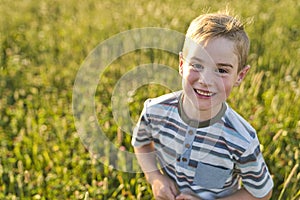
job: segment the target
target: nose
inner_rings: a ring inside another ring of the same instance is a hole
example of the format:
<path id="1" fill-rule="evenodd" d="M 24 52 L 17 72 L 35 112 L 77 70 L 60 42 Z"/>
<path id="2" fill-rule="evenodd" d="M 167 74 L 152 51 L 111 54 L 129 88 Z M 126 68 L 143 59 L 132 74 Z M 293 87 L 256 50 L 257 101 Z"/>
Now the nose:
<path id="1" fill-rule="evenodd" d="M 213 71 L 208 69 L 209 68 L 207 68 L 203 69 L 200 73 L 199 71 L 199 82 L 201 85 L 208 86 L 212 85 L 215 80 L 215 76 Z"/>

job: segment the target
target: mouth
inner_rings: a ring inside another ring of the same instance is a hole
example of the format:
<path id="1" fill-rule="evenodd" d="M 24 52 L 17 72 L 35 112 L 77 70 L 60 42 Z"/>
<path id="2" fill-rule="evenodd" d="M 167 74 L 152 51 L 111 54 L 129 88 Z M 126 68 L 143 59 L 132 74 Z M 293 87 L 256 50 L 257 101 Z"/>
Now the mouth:
<path id="1" fill-rule="evenodd" d="M 206 97 L 210 97 L 214 95 L 214 93 L 212 92 L 202 90 L 196 89 L 194 89 L 194 90 L 198 95 Z"/>

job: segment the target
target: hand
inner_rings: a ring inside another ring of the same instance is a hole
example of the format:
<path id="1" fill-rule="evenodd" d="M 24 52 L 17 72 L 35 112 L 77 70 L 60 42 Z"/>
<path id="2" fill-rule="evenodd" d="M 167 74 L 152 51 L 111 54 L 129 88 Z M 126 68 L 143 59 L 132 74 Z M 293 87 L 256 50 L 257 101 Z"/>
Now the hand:
<path id="1" fill-rule="evenodd" d="M 164 175 L 161 174 L 153 177 L 151 177 L 151 181 L 149 181 L 152 187 L 152 191 L 155 199 L 158 200 L 175 200 L 175 198 L 179 193 L 178 189 L 174 181 L 172 180 L 168 177 Z"/>
<path id="2" fill-rule="evenodd" d="M 180 193 L 176 198 L 176 200 L 202 200 L 200 198 L 193 195 L 184 193 Z"/>

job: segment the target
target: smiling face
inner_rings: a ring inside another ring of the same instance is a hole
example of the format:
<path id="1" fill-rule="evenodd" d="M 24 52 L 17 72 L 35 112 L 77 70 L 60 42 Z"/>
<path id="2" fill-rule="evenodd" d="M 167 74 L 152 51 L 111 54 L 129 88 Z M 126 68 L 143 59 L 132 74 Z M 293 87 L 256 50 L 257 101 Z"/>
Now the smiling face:
<path id="1" fill-rule="evenodd" d="M 183 108 L 186 114 L 192 119 L 201 121 L 210 119 L 217 115 L 217 114 L 221 109 L 223 101 L 225 102 L 234 86 L 239 84 L 246 74 L 249 69 L 249 65 L 245 67 L 238 73 L 238 58 L 235 53 L 234 42 L 222 37 L 218 37 L 208 41 L 204 41 L 199 44 L 192 42 L 188 43 L 188 50 L 185 50 L 180 56 L 179 71 L 182 77 L 182 83 L 184 96 L 183 103 Z"/>

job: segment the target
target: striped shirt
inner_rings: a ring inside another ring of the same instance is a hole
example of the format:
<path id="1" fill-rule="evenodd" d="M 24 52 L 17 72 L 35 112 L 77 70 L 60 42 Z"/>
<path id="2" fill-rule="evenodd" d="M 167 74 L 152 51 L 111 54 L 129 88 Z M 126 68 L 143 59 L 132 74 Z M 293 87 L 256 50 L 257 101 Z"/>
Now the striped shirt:
<path id="1" fill-rule="evenodd" d="M 251 125 L 225 103 L 218 115 L 209 121 L 199 122 L 190 120 L 183 111 L 182 106 L 182 90 L 156 98 L 147 100 L 138 123 L 134 130 L 132 141 L 133 147 L 139 147 L 153 142 L 156 150 L 157 157 L 164 172 L 176 182 L 180 191 L 185 192 L 193 193 L 204 199 L 213 199 L 227 196 L 233 193 L 239 189 L 241 180 L 244 188 L 254 196 L 258 198 L 264 197 L 273 188 L 273 182 L 260 150 L 260 144 L 257 137 L 256 132 Z"/>

